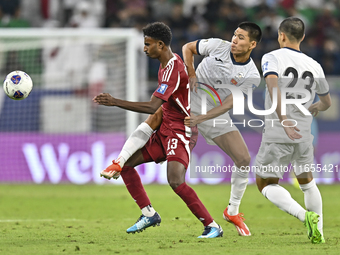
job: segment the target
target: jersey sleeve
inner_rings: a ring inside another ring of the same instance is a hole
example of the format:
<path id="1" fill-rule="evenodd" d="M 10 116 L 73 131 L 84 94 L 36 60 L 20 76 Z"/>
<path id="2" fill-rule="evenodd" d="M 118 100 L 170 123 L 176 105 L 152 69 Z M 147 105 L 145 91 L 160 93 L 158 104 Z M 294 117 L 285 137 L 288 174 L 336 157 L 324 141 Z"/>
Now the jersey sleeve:
<path id="1" fill-rule="evenodd" d="M 218 51 L 221 46 L 221 45 L 230 43 L 221 39 L 215 38 L 211 38 L 209 39 L 202 39 L 198 40 L 196 46 L 196 50 L 199 55 L 207 56 L 211 54 L 216 51 Z"/>
<path id="2" fill-rule="evenodd" d="M 319 74 L 317 79 L 315 79 L 316 83 L 316 93 L 321 96 L 324 96 L 328 94 L 329 92 L 329 85 L 325 77 L 323 70 L 321 66 L 319 66 Z"/>
<path id="3" fill-rule="evenodd" d="M 168 65 L 165 69 L 162 76 L 159 80 L 159 85 L 155 92 L 152 94 L 158 98 L 162 99 L 164 101 L 168 101 L 169 97 L 176 91 L 179 85 L 180 81 L 180 74 L 176 63 L 174 61 Z"/>
<path id="4" fill-rule="evenodd" d="M 266 54 L 262 57 L 261 68 L 262 66 L 263 77 L 266 78 L 266 76 L 271 75 L 269 74 L 273 74 L 277 76 L 278 76 L 278 62 L 276 58 L 273 54 L 269 53 L 267 54 Z"/>

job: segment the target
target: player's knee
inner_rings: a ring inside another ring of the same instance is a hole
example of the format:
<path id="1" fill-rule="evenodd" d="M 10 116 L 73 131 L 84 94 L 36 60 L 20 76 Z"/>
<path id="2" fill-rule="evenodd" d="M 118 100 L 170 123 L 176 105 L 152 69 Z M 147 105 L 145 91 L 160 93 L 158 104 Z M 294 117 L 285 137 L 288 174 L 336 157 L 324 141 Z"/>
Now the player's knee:
<path id="1" fill-rule="evenodd" d="M 263 188 L 268 184 L 261 178 L 262 177 L 256 176 L 256 181 L 257 187 L 260 193 L 262 193 Z"/>
<path id="2" fill-rule="evenodd" d="M 136 164 L 136 159 L 133 157 L 129 158 L 125 163 L 124 166 L 130 167 L 134 167 L 139 164 L 137 162 Z"/>
<path id="3" fill-rule="evenodd" d="M 168 180 L 168 182 L 172 189 L 174 190 L 183 183 L 184 183 L 184 181 L 178 180 Z"/>
<path id="4" fill-rule="evenodd" d="M 235 160 L 235 162 L 234 162 L 237 167 L 239 167 L 239 168 L 243 166 L 244 167 L 249 166 L 250 164 L 251 159 L 250 155 L 244 155 L 240 157 Z"/>

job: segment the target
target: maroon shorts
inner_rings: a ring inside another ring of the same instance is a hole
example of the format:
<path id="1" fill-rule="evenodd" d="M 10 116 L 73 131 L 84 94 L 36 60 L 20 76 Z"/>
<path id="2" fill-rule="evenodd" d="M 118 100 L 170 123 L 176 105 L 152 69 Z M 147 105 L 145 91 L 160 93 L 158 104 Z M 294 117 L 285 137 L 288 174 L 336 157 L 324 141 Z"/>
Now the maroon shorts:
<path id="1" fill-rule="evenodd" d="M 190 142 L 191 144 L 190 137 L 186 137 L 185 133 L 177 133 L 163 127 L 156 131 L 150 138 L 146 145 L 141 149 L 142 151 L 145 162 L 153 161 L 157 163 L 167 160 L 168 162 L 172 161 L 176 161 L 182 163 L 187 169 L 190 159 Z"/>

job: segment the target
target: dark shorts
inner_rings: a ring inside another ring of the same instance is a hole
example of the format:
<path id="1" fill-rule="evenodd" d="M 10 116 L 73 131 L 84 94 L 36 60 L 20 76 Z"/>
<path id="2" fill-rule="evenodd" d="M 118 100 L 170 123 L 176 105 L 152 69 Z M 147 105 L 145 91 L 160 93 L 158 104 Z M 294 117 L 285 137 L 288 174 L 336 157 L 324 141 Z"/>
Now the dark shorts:
<path id="1" fill-rule="evenodd" d="M 188 137 L 184 133 L 177 133 L 169 130 L 165 130 L 164 129 L 157 130 L 150 138 L 146 145 L 141 149 L 145 162 L 153 161 L 157 163 L 164 161 L 176 161 L 181 163 L 187 168 L 189 164 L 190 158 L 190 149 L 196 144 L 197 136 Z"/>

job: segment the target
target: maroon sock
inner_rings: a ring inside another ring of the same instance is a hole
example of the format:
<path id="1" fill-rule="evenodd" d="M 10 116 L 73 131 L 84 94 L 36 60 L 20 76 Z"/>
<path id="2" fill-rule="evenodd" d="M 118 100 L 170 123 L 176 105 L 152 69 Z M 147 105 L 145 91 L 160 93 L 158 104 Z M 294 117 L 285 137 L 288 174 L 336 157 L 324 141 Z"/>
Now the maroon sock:
<path id="1" fill-rule="evenodd" d="M 198 197 L 195 191 L 185 183 L 183 183 L 175 189 L 176 194 L 181 197 L 181 198 L 187 205 L 193 214 L 206 226 L 213 222 L 213 219 L 203 204 Z"/>
<path id="2" fill-rule="evenodd" d="M 128 190 L 132 197 L 141 209 L 151 204 L 151 203 L 142 184 L 140 177 L 138 173 L 133 167 L 125 166 L 124 166 L 121 172 L 121 176 Z"/>

